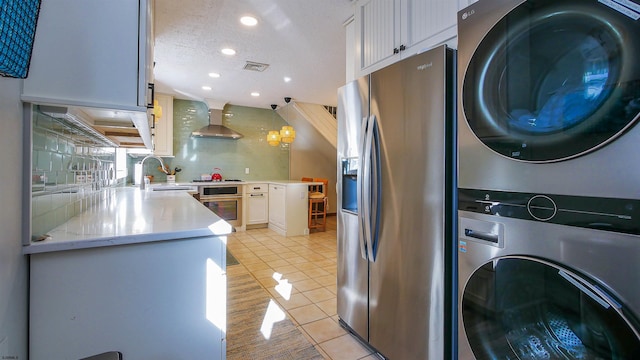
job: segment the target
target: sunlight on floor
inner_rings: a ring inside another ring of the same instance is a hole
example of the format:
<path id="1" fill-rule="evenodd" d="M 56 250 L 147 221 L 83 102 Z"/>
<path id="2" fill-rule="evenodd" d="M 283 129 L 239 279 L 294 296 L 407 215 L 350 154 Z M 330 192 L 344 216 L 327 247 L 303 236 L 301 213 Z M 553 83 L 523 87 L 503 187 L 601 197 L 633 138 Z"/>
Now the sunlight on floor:
<path id="1" fill-rule="evenodd" d="M 291 333 L 283 334 L 279 329 L 289 320 L 304 338 L 305 342 L 311 343 L 320 356 L 327 360 L 380 360 L 357 339 L 340 326 L 337 311 L 337 220 L 335 216 L 329 216 L 327 220 L 327 230 L 304 236 L 282 236 L 267 228 L 251 229 L 244 232 L 236 232 L 229 236 L 228 248 L 240 264 L 228 268 L 228 278 L 241 277 L 248 273 L 269 295 L 268 311 L 266 301 L 260 303 L 260 314 L 253 328 L 247 326 L 246 320 L 239 316 L 237 325 L 228 319 L 229 327 L 257 335 L 263 343 L 253 348 L 254 342 L 246 342 L 246 337 L 235 335 L 229 338 L 227 347 L 233 349 L 234 359 L 263 359 L 267 351 L 275 350 L 276 344 L 284 347 L 280 359 L 319 359 L 318 355 L 308 354 L 304 356 L 292 354 L 286 355 L 286 344 Z M 238 297 L 243 298 L 242 291 L 248 284 L 240 283 Z M 263 311 L 270 313 L 265 316 Z"/>
<path id="2" fill-rule="evenodd" d="M 286 300 L 290 300 L 291 294 L 293 287 L 291 283 L 286 279 L 282 279 L 282 274 L 275 272 L 273 276 L 273 277 L 278 283 L 279 284 L 275 286 L 275 290 Z"/>
<path id="3" fill-rule="evenodd" d="M 285 313 L 277 304 L 272 298 L 270 301 L 264 318 L 260 330 L 263 335 L 265 339 L 269 339 L 273 328 L 274 324 L 285 319 L 286 317 Z"/>

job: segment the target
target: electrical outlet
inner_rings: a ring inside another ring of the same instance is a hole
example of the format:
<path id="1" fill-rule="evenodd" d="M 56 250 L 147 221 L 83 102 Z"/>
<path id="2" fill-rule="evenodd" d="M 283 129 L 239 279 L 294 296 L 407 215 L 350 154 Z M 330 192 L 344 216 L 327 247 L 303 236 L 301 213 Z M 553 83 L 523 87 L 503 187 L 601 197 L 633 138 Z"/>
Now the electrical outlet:
<path id="1" fill-rule="evenodd" d="M 250 173 L 250 169 L 248 168 L 249 167 L 245 168 L 245 174 L 249 174 Z"/>

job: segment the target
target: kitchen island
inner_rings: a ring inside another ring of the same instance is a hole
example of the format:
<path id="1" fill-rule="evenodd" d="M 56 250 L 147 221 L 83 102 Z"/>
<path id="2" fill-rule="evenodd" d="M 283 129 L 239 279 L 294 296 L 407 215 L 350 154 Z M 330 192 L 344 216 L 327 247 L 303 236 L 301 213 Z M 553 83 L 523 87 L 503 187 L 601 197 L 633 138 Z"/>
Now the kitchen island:
<path id="1" fill-rule="evenodd" d="M 315 185 L 323 185 L 323 182 L 305 182 L 298 180 L 252 180 L 248 181 L 224 181 L 180 182 L 172 184 L 156 184 L 152 185 L 156 190 L 177 187 L 195 187 L 201 201 L 213 209 L 224 209 L 224 213 L 219 214 L 231 222 L 235 230 L 240 232 L 246 230 L 247 226 L 251 228 L 262 227 L 268 227 L 283 236 L 297 236 L 309 234 L 308 221 L 308 197 L 309 187 Z M 220 191 L 220 187 L 228 187 L 230 191 Z M 217 204 L 210 206 L 212 202 Z"/>
<path id="2" fill-rule="evenodd" d="M 108 351 L 120 351 L 126 359 L 224 359 L 226 351 L 226 237 L 232 230 L 230 225 L 205 208 L 185 191 L 152 191 L 129 187 L 115 189 L 104 201 L 49 232 L 46 240 L 25 246 L 24 252 L 30 256 L 30 319 L 29 350 L 31 359 L 77 359 Z"/>

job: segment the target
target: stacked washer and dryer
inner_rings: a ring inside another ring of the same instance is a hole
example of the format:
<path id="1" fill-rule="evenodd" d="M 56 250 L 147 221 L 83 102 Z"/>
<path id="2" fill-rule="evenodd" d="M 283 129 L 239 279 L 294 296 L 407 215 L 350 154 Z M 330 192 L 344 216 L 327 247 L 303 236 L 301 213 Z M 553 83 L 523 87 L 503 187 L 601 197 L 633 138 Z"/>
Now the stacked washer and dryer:
<path id="1" fill-rule="evenodd" d="M 458 358 L 465 359 L 640 359 L 640 97 L 640 3 L 636 0 L 481 0 L 458 13 L 458 189 Z"/>

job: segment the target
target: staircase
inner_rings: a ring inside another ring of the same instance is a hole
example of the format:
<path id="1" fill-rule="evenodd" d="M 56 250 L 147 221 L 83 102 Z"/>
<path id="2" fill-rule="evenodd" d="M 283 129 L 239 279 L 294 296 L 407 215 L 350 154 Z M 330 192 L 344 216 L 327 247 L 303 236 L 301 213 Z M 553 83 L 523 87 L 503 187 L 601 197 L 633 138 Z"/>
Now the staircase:
<path id="1" fill-rule="evenodd" d="M 292 101 L 289 105 L 278 109 L 278 113 L 285 119 L 287 119 L 287 115 L 297 119 L 302 118 L 311 124 L 333 147 L 337 149 L 337 123 L 336 119 L 325 106 L 315 104 Z M 290 113 L 286 114 L 288 110 Z"/>

